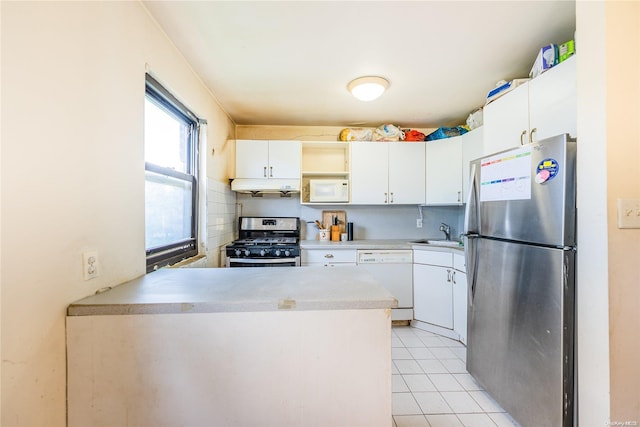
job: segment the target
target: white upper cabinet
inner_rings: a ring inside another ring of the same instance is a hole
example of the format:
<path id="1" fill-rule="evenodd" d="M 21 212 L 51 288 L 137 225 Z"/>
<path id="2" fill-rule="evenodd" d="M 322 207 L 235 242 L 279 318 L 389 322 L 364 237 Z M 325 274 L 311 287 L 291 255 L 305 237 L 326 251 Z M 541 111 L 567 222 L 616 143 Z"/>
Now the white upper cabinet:
<path id="1" fill-rule="evenodd" d="M 491 154 L 498 151 L 512 148 L 560 134 L 568 133 L 575 137 L 576 133 L 576 55 L 559 64 L 539 76 L 520 86 L 484 107 L 484 154 Z"/>
<path id="2" fill-rule="evenodd" d="M 498 99 L 485 106 L 483 111 L 484 143 L 484 154 L 489 154 L 521 145 L 521 141 L 528 142 L 529 117 L 528 108 L 528 84 L 523 84 Z"/>
<path id="3" fill-rule="evenodd" d="M 254 178 L 263 179 L 268 178 L 291 179 L 300 179 L 301 152 L 301 145 L 299 141 L 275 141 L 253 140 L 236 140 L 236 178 Z"/>
<path id="4" fill-rule="evenodd" d="M 374 143 L 359 142 L 351 144 L 351 204 L 388 204 L 388 147 L 386 143 Z"/>
<path id="5" fill-rule="evenodd" d="M 531 138 L 533 142 L 561 134 L 568 133 L 573 137 L 577 136 L 576 128 L 577 124 L 576 59 L 575 55 L 529 82 L 529 114 Z"/>
<path id="6" fill-rule="evenodd" d="M 411 142 L 407 143 L 389 143 L 389 181 L 390 203 L 395 204 L 423 204 L 425 200 L 425 144 L 420 142 Z"/>
<path id="7" fill-rule="evenodd" d="M 469 188 L 470 168 L 470 162 L 478 158 L 482 157 L 483 153 L 484 137 L 484 127 L 480 127 L 462 135 L 462 190 L 463 202 L 466 202 Z"/>
<path id="8" fill-rule="evenodd" d="M 237 140 L 236 143 L 236 178 L 266 178 L 266 168 L 268 164 L 268 149 L 269 145 L 267 141 Z"/>
<path id="9" fill-rule="evenodd" d="M 363 142 L 354 142 L 351 146 L 351 204 L 423 204 L 425 200 L 425 143 Z"/>
<path id="10" fill-rule="evenodd" d="M 481 127 L 459 136 L 426 143 L 426 205 L 457 205 L 465 202 L 469 178 L 469 162 L 483 155 L 483 128 Z"/>
<path id="11" fill-rule="evenodd" d="M 448 138 L 432 141 L 426 143 L 426 205 L 443 204 L 459 204 L 463 202 L 462 195 L 462 136 Z"/>

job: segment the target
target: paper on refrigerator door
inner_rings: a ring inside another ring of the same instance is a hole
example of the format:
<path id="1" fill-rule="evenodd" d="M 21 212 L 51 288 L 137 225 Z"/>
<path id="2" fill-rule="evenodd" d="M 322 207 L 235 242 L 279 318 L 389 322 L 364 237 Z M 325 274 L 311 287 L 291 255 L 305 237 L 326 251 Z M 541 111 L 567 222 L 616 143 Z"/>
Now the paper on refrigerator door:
<path id="1" fill-rule="evenodd" d="M 492 201 L 523 200 L 531 198 L 531 148 L 523 147 L 494 155 L 481 160 L 480 183 L 480 201 Z"/>

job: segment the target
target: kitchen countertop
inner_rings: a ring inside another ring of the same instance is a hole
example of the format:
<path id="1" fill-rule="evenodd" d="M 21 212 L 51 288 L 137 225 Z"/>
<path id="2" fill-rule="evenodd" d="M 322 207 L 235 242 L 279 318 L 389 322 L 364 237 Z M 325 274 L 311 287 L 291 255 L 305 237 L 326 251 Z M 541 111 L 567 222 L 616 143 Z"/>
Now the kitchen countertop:
<path id="1" fill-rule="evenodd" d="M 186 268 L 162 269 L 125 283 L 105 292 L 87 297 L 68 306 L 68 316 L 142 314 L 241 312 L 310 310 L 381 309 L 397 307 L 397 300 L 371 275 L 355 266 L 336 269 L 315 270 L 312 275 L 307 268 L 293 267 L 269 268 Z"/>
<path id="2" fill-rule="evenodd" d="M 416 238 L 414 239 L 368 239 L 348 241 L 330 241 L 308 240 L 301 240 L 300 245 L 302 249 L 352 249 L 371 250 L 375 249 L 384 250 L 408 250 L 416 248 L 421 248 L 425 249 L 432 248 L 444 248 L 458 250 L 463 250 L 464 248 L 460 246 L 441 245 L 437 243 L 423 244 L 411 243 L 414 241 L 420 240 L 423 238 Z"/>

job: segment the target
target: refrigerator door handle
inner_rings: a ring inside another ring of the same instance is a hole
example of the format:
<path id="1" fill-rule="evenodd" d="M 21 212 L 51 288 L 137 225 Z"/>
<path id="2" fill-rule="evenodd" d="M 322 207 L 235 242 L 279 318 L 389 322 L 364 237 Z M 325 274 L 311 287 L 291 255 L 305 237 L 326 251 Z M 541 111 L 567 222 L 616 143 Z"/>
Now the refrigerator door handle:
<path id="1" fill-rule="evenodd" d="M 477 242 L 477 237 L 473 235 L 466 235 L 464 238 L 464 249 L 466 264 L 467 279 L 468 299 L 468 306 L 471 307 L 475 296 L 476 285 L 477 281 L 477 271 L 476 264 L 477 266 L 478 251 L 476 250 Z"/>
<path id="2" fill-rule="evenodd" d="M 479 207 L 478 203 L 476 171 L 476 164 L 472 162 L 470 170 L 470 175 L 468 192 L 466 201 L 464 223 L 464 234 L 467 235 L 479 232 L 478 231 L 478 211 Z"/>
<path id="3" fill-rule="evenodd" d="M 466 202 L 464 224 L 464 246 L 467 274 L 468 308 L 472 306 L 475 293 L 477 273 L 476 268 L 478 255 L 476 250 L 477 240 L 479 229 L 479 194 L 477 174 L 477 162 L 471 163 L 469 185 Z"/>

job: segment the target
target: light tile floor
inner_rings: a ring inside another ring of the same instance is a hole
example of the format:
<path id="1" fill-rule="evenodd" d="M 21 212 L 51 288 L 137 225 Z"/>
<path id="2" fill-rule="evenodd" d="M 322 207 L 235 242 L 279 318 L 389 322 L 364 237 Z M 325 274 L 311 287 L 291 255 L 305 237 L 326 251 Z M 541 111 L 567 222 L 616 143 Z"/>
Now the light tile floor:
<path id="1" fill-rule="evenodd" d="M 392 377 L 393 427 L 520 427 L 478 384 L 465 369 L 466 347 L 460 342 L 409 326 L 393 327 L 392 338 Z"/>

